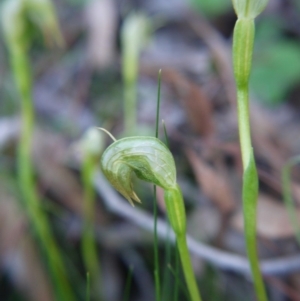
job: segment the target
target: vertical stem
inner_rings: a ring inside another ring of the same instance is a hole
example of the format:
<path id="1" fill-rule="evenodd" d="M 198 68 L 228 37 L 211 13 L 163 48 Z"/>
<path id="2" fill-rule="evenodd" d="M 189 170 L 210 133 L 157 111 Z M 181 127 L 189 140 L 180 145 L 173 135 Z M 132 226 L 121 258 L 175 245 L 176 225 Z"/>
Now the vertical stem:
<path id="1" fill-rule="evenodd" d="M 66 276 L 63 263 L 61 258 L 46 216 L 41 209 L 38 195 L 35 189 L 34 174 L 31 159 L 31 147 L 34 122 L 34 112 L 31 92 L 30 69 L 28 60 L 25 54 L 25 49 L 15 47 L 11 49 L 11 61 L 16 81 L 21 97 L 22 122 L 21 133 L 18 152 L 18 175 L 20 184 L 20 188 L 25 200 L 24 204 L 29 215 L 30 220 L 40 242 L 47 259 L 49 268 L 56 288 L 58 300 L 62 301 L 67 300 L 75 300 Z"/>
<path id="2" fill-rule="evenodd" d="M 248 165 L 251 154 L 252 147 L 251 142 L 251 136 L 249 116 L 249 108 L 248 89 L 248 85 L 242 89 L 238 89 L 237 94 L 238 116 L 238 122 L 239 132 L 241 151 L 242 156 L 243 168 L 246 169 L 247 165 Z"/>
<path id="3" fill-rule="evenodd" d="M 159 263 L 158 252 L 158 246 L 157 225 L 157 200 L 156 187 L 154 184 L 154 203 L 153 205 L 154 223 L 154 269 L 155 289 L 156 301 L 160 301 L 161 297 L 160 296 L 161 291 L 160 286 Z M 161 85 L 161 70 L 159 70 L 158 77 L 158 83 L 157 98 L 156 119 L 155 137 L 158 138 L 159 120 L 160 105 Z"/>
<path id="4" fill-rule="evenodd" d="M 176 236 L 178 249 L 179 251 L 181 261 L 184 274 L 188 288 L 191 298 L 192 301 L 201 301 L 201 298 L 198 289 L 192 266 L 188 248 L 185 234 L 180 234 Z"/>
<path id="5" fill-rule="evenodd" d="M 243 179 L 243 210 L 246 247 L 254 283 L 254 286 L 258 300 L 262 301 L 266 301 L 267 297 L 259 265 L 256 236 L 257 212 L 258 179 L 251 141 L 251 137 L 249 115 L 249 81 L 251 68 L 254 36 L 255 32 L 254 23 L 254 19 L 238 19 L 235 25 L 233 43 L 233 54 L 234 70 L 237 88 L 238 121 L 240 141 L 243 165 L 244 172 Z"/>
<path id="6" fill-rule="evenodd" d="M 82 168 L 82 179 L 84 190 L 84 196 L 83 225 L 83 232 L 82 243 L 81 247 L 86 271 L 88 272 L 91 280 L 91 285 L 94 292 L 98 287 L 100 279 L 99 263 L 98 259 L 96 243 L 95 238 L 95 231 L 94 227 L 95 223 L 95 193 L 93 188 L 92 181 L 93 176 L 96 166 L 94 157 L 87 153 L 84 160 Z"/>
<path id="7" fill-rule="evenodd" d="M 159 264 L 158 247 L 157 227 L 157 195 L 156 191 L 157 191 L 155 184 L 154 186 L 154 202 L 153 206 L 154 222 L 154 243 L 153 247 L 154 255 L 154 270 L 155 290 L 155 299 L 156 301 L 160 301 L 160 291 L 161 293 L 160 284 Z"/>
<path id="8" fill-rule="evenodd" d="M 164 197 L 166 207 L 170 223 L 176 235 L 177 245 L 184 274 L 189 293 L 192 301 L 201 301 L 201 299 L 191 261 L 186 239 L 186 216 L 183 198 L 180 187 L 177 183 L 174 188 L 165 190 Z"/>

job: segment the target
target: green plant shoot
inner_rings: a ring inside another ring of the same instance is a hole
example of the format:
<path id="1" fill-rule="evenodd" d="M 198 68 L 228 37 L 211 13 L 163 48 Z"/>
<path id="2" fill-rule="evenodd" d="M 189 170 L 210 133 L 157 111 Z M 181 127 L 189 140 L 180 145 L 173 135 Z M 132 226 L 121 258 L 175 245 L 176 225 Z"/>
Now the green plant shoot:
<path id="1" fill-rule="evenodd" d="M 2 14 L 1 16 L 5 39 L 10 55 L 10 59 L 17 88 L 19 92 L 21 100 L 22 122 L 21 133 L 18 152 L 18 172 L 20 188 L 24 198 L 24 204 L 30 218 L 31 223 L 46 257 L 51 275 L 54 282 L 57 300 L 75 300 L 65 272 L 64 265 L 54 238 L 46 215 L 41 208 L 39 198 L 35 188 L 34 173 L 31 158 L 31 146 L 34 124 L 34 113 L 32 95 L 31 68 L 27 51 L 30 45 L 30 38 L 27 31 L 28 20 L 41 29 L 47 38 L 59 44 L 61 40 L 52 3 L 47 0 L 7 0 L 2 3 L 1 10 Z"/>
<path id="2" fill-rule="evenodd" d="M 95 213 L 95 192 L 93 186 L 93 179 L 94 173 L 98 165 L 98 162 L 103 149 L 103 144 L 102 133 L 96 128 L 94 127 L 87 130 L 80 141 L 79 144 L 83 152 L 83 159 L 81 171 L 81 175 L 83 186 L 84 196 L 83 219 L 83 233 L 81 247 L 83 257 L 86 271 L 88 272 L 92 292 L 96 292 L 101 296 L 100 285 L 100 281 L 101 277 L 100 272 L 100 264 L 98 259 L 95 230 L 95 222 L 96 218 Z"/>
<path id="3" fill-rule="evenodd" d="M 190 296 L 192 301 L 199 301 L 201 300 L 191 262 L 186 239 L 186 219 L 184 203 L 180 188 L 176 182 L 176 171 L 174 159 L 168 148 L 157 138 L 144 136 L 138 137 L 128 137 L 116 141 L 105 150 L 101 158 L 101 165 L 103 173 L 110 182 L 133 206 L 135 202 L 141 203 L 140 200 L 134 191 L 132 185 L 131 174 L 134 172 L 139 179 L 152 183 L 164 189 L 164 197 L 168 216 L 171 226 L 175 233 L 183 270 Z"/>
<path id="4" fill-rule="evenodd" d="M 150 34 L 150 20 L 142 13 L 136 13 L 136 12 L 128 15 L 124 22 L 121 33 L 122 51 L 122 72 L 124 88 L 124 112 L 125 132 L 132 134 L 136 130 L 137 94 L 136 88 L 139 70 L 139 60 L 140 54 L 148 39 Z"/>
<path id="5" fill-rule="evenodd" d="M 244 173 L 243 178 L 243 190 L 242 194 L 243 202 L 244 227 L 245 231 L 246 246 L 254 283 L 256 294 L 259 301 L 267 301 L 267 296 L 260 270 L 257 251 L 256 232 L 258 185 L 258 178 L 251 140 L 250 124 L 249 119 L 249 81 L 251 68 L 253 47 L 255 32 L 254 18 L 263 10 L 267 3 L 267 0 L 232 0 L 238 19 L 235 25 L 233 39 L 233 62 L 237 91 L 238 120 L 240 141 Z"/>

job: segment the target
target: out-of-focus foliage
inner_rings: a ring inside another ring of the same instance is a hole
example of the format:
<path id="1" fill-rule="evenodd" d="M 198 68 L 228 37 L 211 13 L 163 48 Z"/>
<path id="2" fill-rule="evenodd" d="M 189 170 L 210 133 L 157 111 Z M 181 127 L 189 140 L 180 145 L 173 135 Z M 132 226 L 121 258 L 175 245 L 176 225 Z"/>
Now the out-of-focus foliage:
<path id="1" fill-rule="evenodd" d="M 189 0 L 192 4 L 195 7 L 205 14 L 211 17 L 217 16 L 222 14 L 230 9 L 231 9 L 231 1 L 229 0 Z"/>
<path id="2" fill-rule="evenodd" d="M 283 36 L 284 24 L 278 20 L 269 18 L 262 22 L 258 28 L 257 33 L 256 51 L 254 55 L 253 66 L 251 81 L 252 89 L 259 99 L 268 104 L 275 105 L 285 100 L 288 93 L 292 87 L 299 83 L 300 79 L 300 43 Z"/>

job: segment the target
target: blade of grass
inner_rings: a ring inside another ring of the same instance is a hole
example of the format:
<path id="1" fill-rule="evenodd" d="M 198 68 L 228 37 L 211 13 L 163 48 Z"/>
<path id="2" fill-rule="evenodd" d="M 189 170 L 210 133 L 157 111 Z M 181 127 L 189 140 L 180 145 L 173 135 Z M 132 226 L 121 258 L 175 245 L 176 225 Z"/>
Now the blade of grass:
<path id="1" fill-rule="evenodd" d="M 162 294 L 162 298 L 164 301 L 171 300 L 170 287 L 171 289 L 170 283 L 171 279 L 170 276 L 169 269 L 165 268 L 164 271 L 163 283 Z M 164 262 L 165 262 L 164 266 L 168 266 L 171 262 L 172 249 L 170 239 L 170 232 L 171 228 L 169 227 L 167 231 L 167 237 L 165 243 L 165 247 L 166 253 Z M 166 143 L 166 144 L 169 149 L 169 142 L 166 127 L 164 120 L 162 120 L 162 121 Z"/>
<path id="2" fill-rule="evenodd" d="M 90 301 L 90 277 L 89 272 L 87 272 L 86 277 L 86 283 L 87 281 L 86 288 L 86 299 L 84 300 L 89 301 Z"/>
<path id="3" fill-rule="evenodd" d="M 134 267 L 130 266 L 126 281 L 124 293 L 123 301 L 129 301 L 130 293 L 131 284 L 132 280 L 133 268 Z"/>
<path id="4" fill-rule="evenodd" d="M 180 286 L 179 277 L 179 253 L 177 249 L 175 252 L 175 279 L 174 296 L 174 301 L 178 301 L 179 295 L 179 284 Z"/>
<path id="5" fill-rule="evenodd" d="M 181 289 L 186 299 L 187 300 L 191 301 L 191 298 L 189 293 L 187 289 L 184 285 L 180 278 L 178 271 L 174 270 L 172 266 L 169 263 L 168 267 L 172 274 L 175 280 L 175 281 L 178 285 L 178 290 L 177 297 L 174 293 L 174 295 L 177 299 L 174 298 L 175 301 L 178 300 L 179 294 L 179 288 Z M 179 254 L 178 251 L 175 253 Z M 178 260 L 179 258 L 179 256 L 177 256 Z M 179 264 L 179 260 L 178 261 L 178 266 Z"/>
<path id="6" fill-rule="evenodd" d="M 154 226 L 154 271 L 155 287 L 155 291 L 156 301 L 160 301 L 160 281 L 159 268 L 158 247 L 157 226 L 157 202 L 156 187 L 154 184 L 154 200 L 153 204 Z M 158 82 L 157 101 L 156 120 L 155 137 L 158 138 L 159 119 L 160 105 L 161 83 L 161 70 L 159 70 L 158 75 Z"/>

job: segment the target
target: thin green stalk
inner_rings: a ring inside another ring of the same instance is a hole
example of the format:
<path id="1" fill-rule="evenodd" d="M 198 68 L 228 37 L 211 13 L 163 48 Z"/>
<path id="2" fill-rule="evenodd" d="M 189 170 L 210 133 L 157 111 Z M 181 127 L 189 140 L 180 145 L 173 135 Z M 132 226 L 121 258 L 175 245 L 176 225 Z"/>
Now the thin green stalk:
<path id="1" fill-rule="evenodd" d="M 172 274 L 175 280 L 178 284 L 178 292 L 176 293 L 179 293 L 179 288 L 180 288 L 186 299 L 186 300 L 190 301 L 191 299 L 188 291 L 186 287 L 182 281 L 181 280 L 178 271 L 174 270 L 170 264 L 168 267 Z M 177 301 L 179 296 L 176 294 L 175 293 L 177 292 L 174 292 L 174 299 L 171 300 Z M 178 264 L 179 262 L 179 255 L 178 257 Z"/>
<path id="2" fill-rule="evenodd" d="M 300 225 L 295 207 L 292 196 L 291 181 L 291 168 L 300 162 L 300 156 L 296 156 L 291 158 L 290 158 L 284 167 L 282 173 L 282 178 L 283 196 L 288 213 L 293 227 L 295 232 L 297 242 L 300 246 Z"/>
<path id="3" fill-rule="evenodd" d="M 239 133 L 241 149 L 242 159 L 244 169 L 246 168 L 249 163 L 249 159 L 251 158 L 252 147 L 251 140 L 250 123 L 249 118 L 249 102 L 248 89 L 248 85 L 242 89 L 238 89 L 237 94 L 238 115 L 238 119 Z"/>
<path id="4" fill-rule="evenodd" d="M 154 202 L 153 206 L 154 226 L 154 243 L 153 247 L 154 255 L 154 270 L 155 290 L 155 299 L 156 301 L 160 301 L 160 296 L 161 290 L 160 286 L 159 261 L 158 246 L 157 227 L 157 200 L 156 187 L 154 184 Z"/>
<path id="5" fill-rule="evenodd" d="M 100 279 L 99 261 L 98 259 L 94 225 L 95 225 L 95 193 L 92 181 L 97 162 L 94 156 L 86 152 L 82 167 L 82 178 L 84 194 L 83 226 L 83 234 L 81 247 L 86 271 L 89 273 L 91 281 L 91 286 L 94 292 L 98 287 Z"/>
<path id="6" fill-rule="evenodd" d="M 236 11 L 238 15 L 238 19 L 235 25 L 233 40 L 233 56 L 234 72 L 236 81 L 237 89 L 238 121 L 242 159 L 244 172 L 243 177 L 243 210 L 246 247 L 255 288 L 256 294 L 259 301 L 267 301 L 267 296 L 260 270 L 258 257 L 256 235 L 257 213 L 258 183 L 258 178 L 251 140 L 250 124 L 249 119 L 249 81 L 251 68 L 253 47 L 255 31 L 254 22 L 255 13 L 261 9 L 257 4 L 256 0 L 233 0 Z"/>
<path id="7" fill-rule="evenodd" d="M 86 277 L 87 275 L 86 280 L 87 281 L 86 288 L 86 295 L 85 299 L 86 301 L 90 301 L 90 275 L 87 271 Z"/>
<path id="8" fill-rule="evenodd" d="M 194 273 L 192 266 L 188 248 L 186 239 L 186 235 L 177 235 L 177 238 L 176 238 L 182 266 L 185 278 L 191 298 L 192 301 L 200 301 L 201 299 L 198 289 L 197 283 L 195 278 Z"/>
<path id="9" fill-rule="evenodd" d="M 177 184 L 173 189 L 165 190 L 164 197 L 167 211 L 170 223 L 175 233 L 176 237 L 177 245 L 184 274 L 189 293 L 192 301 L 201 301 L 201 297 L 198 288 L 194 272 L 192 266 L 191 260 L 187 244 L 186 237 L 186 217 L 184 203 L 181 191 Z"/>
<path id="10" fill-rule="evenodd" d="M 165 300 L 173 300 L 176 301 L 178 296 L 178 278 L 179 277 L 175 278 L 175 283 L 174 292 L 175 300 L 174 299 L 169 292 L 170 290 L 170 281 L 171 279 L 169 269 L 165 269 L 164 273 L 163 294 L 162 299 Z M 165 245 L 166 254 L 164 262 L 165 262 L 165 265 L 169 265 L 171 261 L 171 251 L 172 251 L 170 239 L 170 230 L 172 230 L 168 227 L 166 240 Z M 166 126 L 164 120 L 162 120 L 162 122 L 164 133 L 166 144 L 166 145 L 169 149 L 169 141 Z M 176 267 L 175 269 L 178 273 L 178 263 L 176 260 L 178 260 L 178 254 L 177 250 L 175 251 L 176 257 L 175 262 Z M 161 69 L 159 75 L 161 76 Z M 159 83 L 160 85 L 160 80 Z M 158 130 L 158 125 L 157 128 Z"/>
<path id="11" fill-rule="evenodd" d="M 122 74 L 124 86 L 124 115 L 125 131 L 127 134 L 131 134 L 135 132 L 137 127 L 136 125 L 137 113 L 137 84 L 139 68 L 139 57 L 142 50 L 148 37 L 150 24 L 148 18 L 142 13 L 135 12 L 128 15 L 125 19 L 121 30 L 122 62 Z"/>
<path id="12" fill-rule="evenodd" d="M 34 115 L 33 104 L 31 94 L 31 88 L 29 66 L 28 61 L 20 49 L 12 54 L 12 65 L 21 97 L 22 121 L 22 127 L 18 153 L 18 174 L 20 186 L 25 202 L 26 209 L 29 215 L 33 228 L 37 235 L 47 259 L 48 264 L 57 292 L 57 296 L 58 300 L 74 300 L 72 291 L 67 279 L 61 257 L 48 222 L 47 217 L 40 207 L 40 201 L 35 188 L 34 173 L 31 160 L 31 149 L 34 121 Z"/>
<path id="13" fill-rule="evenodd" d="M 127 280 L 126 281 L 124 294 L 123 301 L 129 301 L 130 293 L 131 283 L 132 281 L 133 267 L 130 267 L 127 277 Z"/>
<path id="14" fill-rule="evenodd" d="M 160 281 L 159 266 L 158 246 L 157 227 L 157 202 L 156 185 L 154 185 L 154 201 L 153 205 L 154 225 L 154 271 L 155 287 L 155 291 L 156 301 L 160 301 L 161 297 Z M 159 118 L 160 107 L 161 83 L 161 70 L 159 70 L 158 77 L 158 83 L 157 100 L 156 121 L 155 133 L 155 137 L 158 138 Z"/>
<path id="15" fill-rule="evenodd" d="M 179 255 L 178 250 L 176 250 L 175 255 L 175 268 L 174 272 L 175 274 L 175 279 L 174 296 L 174 301 L 178 301 L 179 293 Z"/>
<path id="16" fill-rule="evenodd" d="M 71 301 L 75 300 L 73 293 L 67 279 L 67 275 L 65 271 L 63 262 L 57 246 L 46 215 L 41 207 L 39 196 L 36 190 L 33 165 L 31 159 L 31 149 L 34 126 L 34 112 L 32 94 L 31 69 L 27 51 L 30 43 L 26 30 L 27 19 L 29 19 L 51 37 L 56 41 L 59 36 L 58 29 L 54 12 L 50 1 L 11 0 L 1 2 L 1 17 L 4 33 L 10 56 L 10 60 L 17 87 L 21 100 L 21 109 L 22 119 L 21 134 L 18 149 L 17 167 L 20 189 L 24 199 L 24 205 L 29 217 L 32 228 L 36 235 L 46 259 L 47 264 L 55 287 L 56 299 L 60 301 L 70 300 Z M 32 16 L 38 16 L 37 20 Z"/>
<path id="17" fill-rule="evenodd" d="M 164 247 L 165 251 L 164 266 L 163 280 L 162 295 L 162 300 L 166 301 L 169 300 L 173 300 L 170 293 L 171 285 L 170 286 L 171 277 L 169 269 L 167 267 L 171 262 L 171 251 L 172 251 L 170 239 L 170 236 L 171 230 L 169 226 L 167 230 L 167 235 Z"/>

